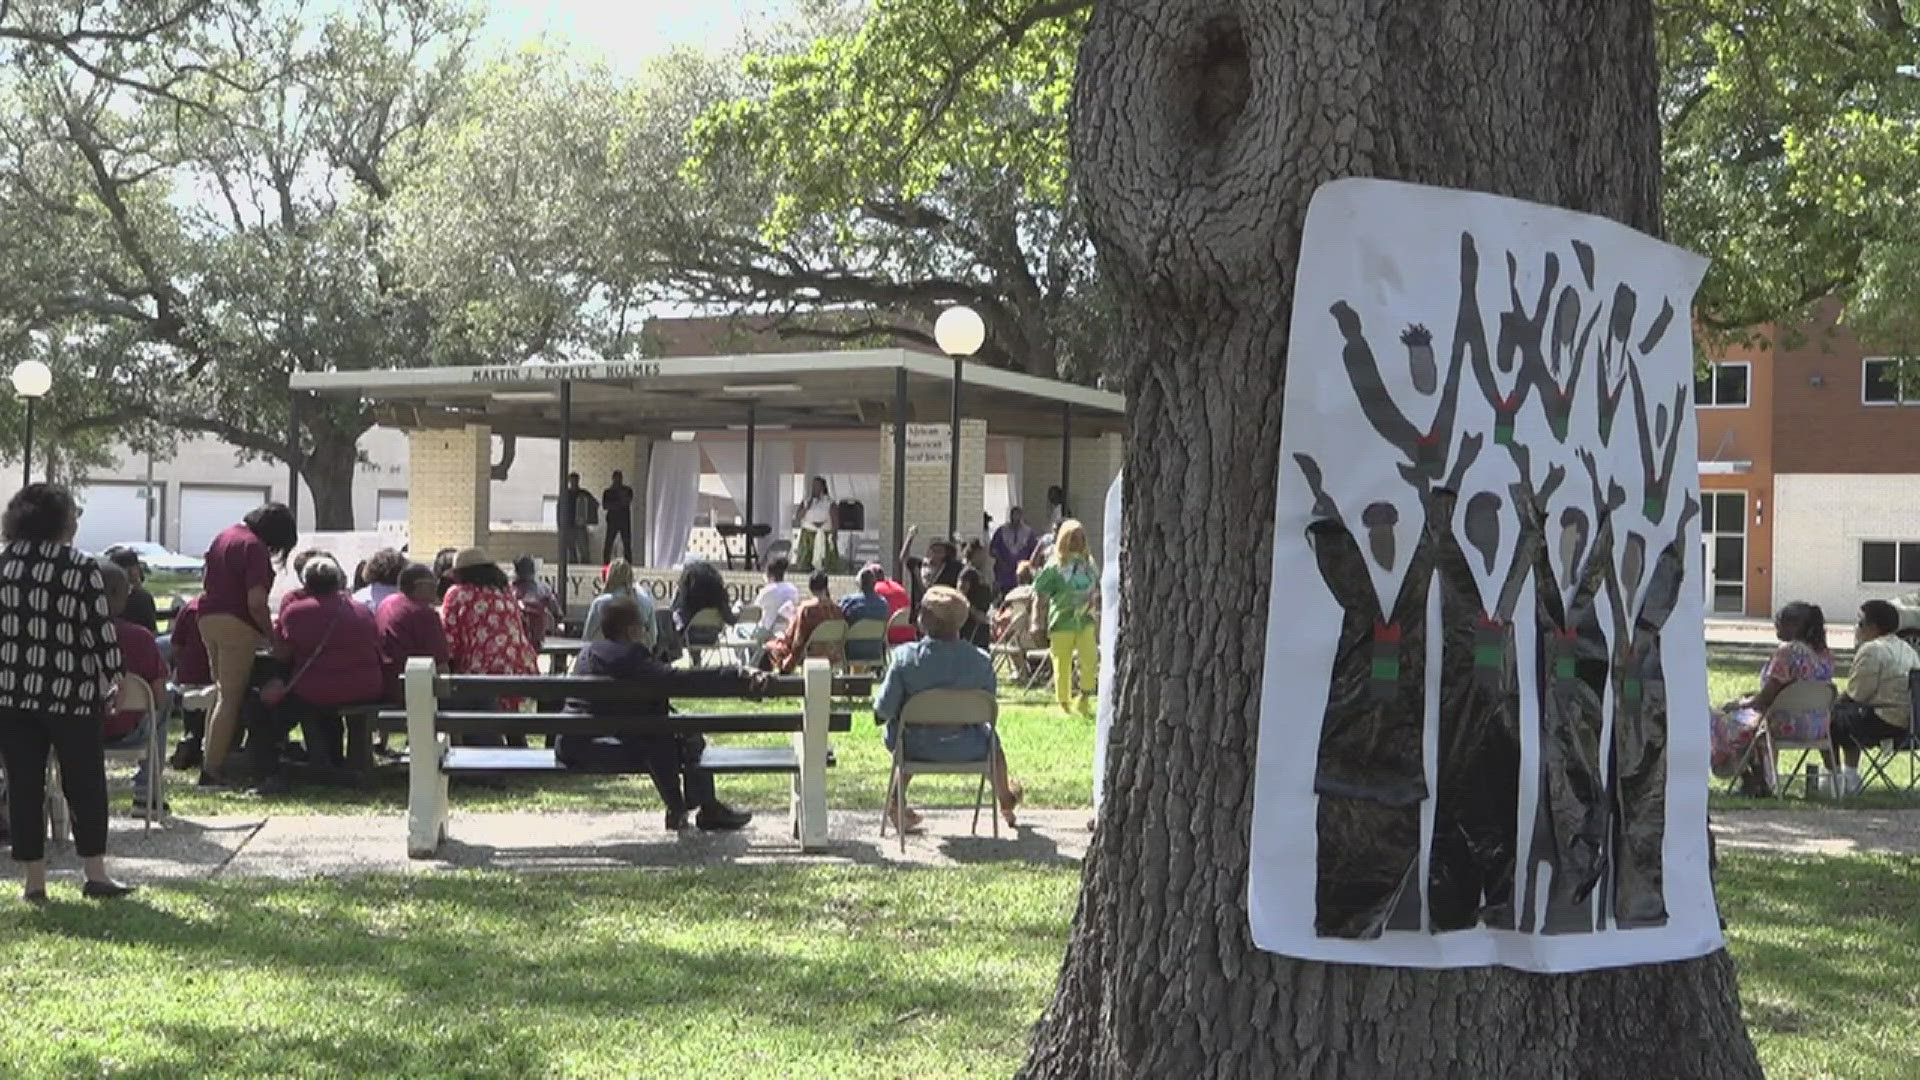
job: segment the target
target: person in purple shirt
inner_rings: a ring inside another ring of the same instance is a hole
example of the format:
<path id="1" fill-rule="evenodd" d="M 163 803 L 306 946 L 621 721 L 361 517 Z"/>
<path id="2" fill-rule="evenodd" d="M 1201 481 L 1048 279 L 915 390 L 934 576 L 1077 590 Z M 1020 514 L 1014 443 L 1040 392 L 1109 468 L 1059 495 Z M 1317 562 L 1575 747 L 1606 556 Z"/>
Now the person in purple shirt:
<path id="1" fill-rule="evenodd" d="M 280 745 L 295 724 L 301 727 L 311 763 L 338 767 L 344 765 L 342 707 L 380 702 L 383 691 L 380 640 L 374 617 L 346 591 L 346 578 L 340 567 L 328 559 L 309 562 L 303 577 L 304 595 L 283 607 L 277 652 L 291 672 L 283 690 L 274 695 L 263 689 L 262 696 L 271 707 L 260 739 L 249 738 L 257 770 L 271 782 L 278 777 Z"/>
<path id="2" fill-rule="evenodd" d="M 386 701 L 397 704 L 403 702 L 402 678 L 408 661 L 416 657 L 432 658 L 441 673 L 449 671 L 450 653 L 442 622 L 435 606 L 437 595 L 437 576 L 430 567 L 415 564 L 406 568 L 398 577 L 398 592 L 384 599 L 375 615 L 381 651 Z"/>
<path id="3" fill-rule="evenodd" d="M 995 585 L 999 594 L 1003 596 L 1018 586 L 1018 569 L 1021 564 L 1032 559 L 1039 540 L 1038 534 L 1025 523 L 1023 510 L 1019 507 L 1009 509 L 1008 521 L 993 533 L 990 546 L 994 564 Z"/>
<path id="4" fill-rule="evenodd" d="M 222 773 L 247 695 L 255 654 L 274 632 L 267 598 L 275 576 L 274 563 L 283 563 L 299 541 L 294 514 L 284 504 L 268 503 L 249 513 L 242 522 L 218 534 L 205 554 L 204 585 L 200 609 L 200 632 L 218 693 L 207 731 L 201 786 L 223 785 Z"/>

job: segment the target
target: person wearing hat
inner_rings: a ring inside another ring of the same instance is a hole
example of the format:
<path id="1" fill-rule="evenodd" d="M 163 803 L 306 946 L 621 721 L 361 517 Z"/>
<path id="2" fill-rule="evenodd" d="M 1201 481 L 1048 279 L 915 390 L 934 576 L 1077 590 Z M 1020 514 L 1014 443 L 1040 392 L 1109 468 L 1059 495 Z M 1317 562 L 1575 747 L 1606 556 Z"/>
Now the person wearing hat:
<path id="1" fill-rule="evenodd" d="M 475 547 L 462 550 L 455 555 L 450 576 L 454 584 L 444 596 L 441 614 L 449 653 L 450 669 L 454 674 L 537 675 L 537 654 L 523 624 L 520 604 L 512 592 L 508 577 L 483 549 Z M 524 745 L 524 739 L 517 739 L 514 745 Z"/>
<path id="2" fill-rule="evenodd" d="M 988 654 L 960 638 L 973 610 L 966 597 L 953 588 L 934 585 L 923 598 L 918 616 L 922 639 L 895 649 L 875 704 L 875 721 L 885 725 L 884 742 L 890 751 L 901 734 L 899 720 L 907 701 L 917 693 L 940 689 L 997 691 L 997 679 Z M 906 733 L 906 755 L 918 761 L 969 762 L 993 758 L 992 779 L 1001 816 L 1011 828 L 1016 825 L 1015 811 L 1023 795 L 1021 786 L 1009 779 L 1006 758 L 983 724 L 936 729 L 913 728 Z M 886 812 L 892 825 L 911 832 L 919 826 L 921 816 L 908 809 L 902 821 L 893 818 L 894 794 L 890 789 Z"/>

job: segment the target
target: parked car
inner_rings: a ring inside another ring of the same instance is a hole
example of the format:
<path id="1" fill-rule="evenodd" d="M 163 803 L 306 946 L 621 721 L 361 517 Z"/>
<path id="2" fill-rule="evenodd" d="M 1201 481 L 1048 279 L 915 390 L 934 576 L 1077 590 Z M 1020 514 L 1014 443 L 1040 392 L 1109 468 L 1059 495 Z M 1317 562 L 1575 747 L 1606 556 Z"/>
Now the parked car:
<path id="1" fill-rule="evenodd" d="M 131 550 L 137 553 L 149 572 L 199 577 L 204 573 L 204 559 L 178 554 L 159 544 L 147 542 L 129 542 L 113 545 L 114 548 Z"/>

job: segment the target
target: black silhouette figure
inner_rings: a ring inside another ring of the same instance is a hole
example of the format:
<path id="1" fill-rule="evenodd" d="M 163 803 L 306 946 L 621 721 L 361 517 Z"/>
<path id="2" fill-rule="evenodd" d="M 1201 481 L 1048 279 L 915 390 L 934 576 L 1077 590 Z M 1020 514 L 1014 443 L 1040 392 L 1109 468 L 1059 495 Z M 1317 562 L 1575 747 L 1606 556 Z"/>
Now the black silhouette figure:
<path id="1" fill-rule="evenodd" d="M 1689 527 L 1701 508 L 1691 495 L 1686 496 L 1675 536 L 1654 563 L 1627 642 L 1616 661 L 1615 710 L 1609 785 L 1615 815 L 1612 908 L 1615 924 L 1621 929 L 1665 926 L 1668 916 L 1664 898 L 1663 850 L 1666 815 L 1668 713 L 1662 654 L 1662 631 L 1677 605 L 1685 579 L 1685 558 Z"/>
<path id="2" fill-rule="evenodd" d="M 1429 492 L 1427 518 L 1390 611 L 1382 610 L 1368 571 L 1365 552 L 1323 486 L 1321 470 L 1311 456 L 1294 456 L 1314 495 L 1314 519 L 1306 533 L 1327 588 L 1344 610 L 1321 730 L 1315 779 L 1317 845 L 1316 932 L 1323 936 L 1371 940 L 1387 929 L 1420 929 L 1417 878 L 1421 837 L 1420 805 L 1428 796 L 1423 750 L 1428 599 L 1433 578 L 1434 552 L 1450 541 L 1455 495 L 1447 486 Z M 1449 484 L 1455 484 L 1479 450 L 1480 438 L 1471 436 L 1463 442 Z"/>
<path id="3" fill-rule="evenodd" d="M 1649 426 L 1645 391 L 1636 365 L 1629 364 L 1627 373 L 1632 386 L 1645 485 L 1642 513 L 1648 521 L 1658 523 L 1663 520 L 1672 480 L 1679 442 L 1684 425 L 1681 421 L 1686 405 L 1687 385 L 1676 387 L 1670 424 L 1661 423 L 1658 431 Z M 1660 457 L 1656 458 L 1656 436 L 1662 444 Z"/>
<path id="4" fill-rule="evenodd" d="M 1545 534 L 1521 514 L 1520 531 L 1505 581 L 1489 612 L 1483 603 L 1465 552 L 1451 534 L 1438 543 L 1434 562 L 1441 583 L 1443 636 L 1436 795 L 1428 881 L 1428 905 L 1433 933 L 1483 926 L 1517 929 L 1514 898 L 1521 774 L 1520 691 L 1512 622 L 1525 582 L 1545 544 Z M 1547 503 L 1564 478 L 1564 470 L 1552 469 L 1537 495 L 1530 487 L 1525 446 L 1508 445 L 1522 476 L 1509 490 L 1516 506 Z M 1469 502 L 1469 518 L 1490 498 L 1497 507 L 1498 497 L 1483 493 Z"/>
<path id="5" fill-rule="evenodd" d="M 1603 702 L 1609 675 L 1608 644 L 1597 607 L 1605 571 L 1612 557 L 1611 530 L 1606 523 L 1616 505 L 1595 507 L 1602 521 L 1583 565 L 1568 570 L 1573 578 L 1570 598 L 1564 595 L 1545 546 L 1535 560 L 1536 593 L 1537 679 L 1540 701 L 1540 758 L 1538 791 L 1521 928 L 1552 934 L 1593 932 L 1591 895 L 1605 872 L 1607 815 L 1599 749 L 1604 721 Z M 1547 519 L 1544 501 L 1535 500 L 1521 507 L 1528 527 L 1545 531 Z M 1543 920 L 1536 920 L 1541 869 L 1550 870 L 1548 899 Z"/>

